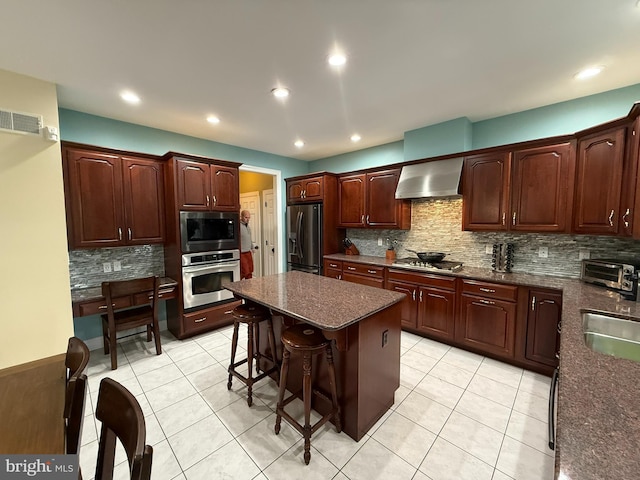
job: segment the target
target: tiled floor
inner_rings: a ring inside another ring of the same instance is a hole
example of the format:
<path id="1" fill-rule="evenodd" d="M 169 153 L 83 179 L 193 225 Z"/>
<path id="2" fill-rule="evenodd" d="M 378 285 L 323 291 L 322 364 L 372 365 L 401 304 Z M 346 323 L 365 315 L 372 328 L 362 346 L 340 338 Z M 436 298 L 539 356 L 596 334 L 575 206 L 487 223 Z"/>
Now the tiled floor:
<path id="1" fill-rule="evenodd" d="M 108 358 L 101 350 L 93 351 L 88 369 L 89 393 L 82 441 L 81 464 L 85 480 L 92 478 L 97 454 L 97 439 L 100 426 L 93 415 L 100 380 L 108 375 L 124 385 L 138 398 L 146 417 L 147 441 L 154 449 L 152 476 L 153 480 L 174 479 L 202 480 L 221 479 L 312 479 L 521 480 L 552 480 L 554 456 L 547 446 L 547 405 L 549 378 L 404 332 L 402 336 L 401 387 L 397 390 L 395 404 L 359 443 L 327 424 L 312 437 L 311 464 L 304 466 L 301 436 L 284 422 L 279 436 L 274 435 L 276 384 L 269 379 L 257 384 L 252 408 L 247 407 L 244 387 L 235 380 L 231 392 L 226 387 L 231 330 L 227 328 L 181 342 L 163 331 L 163 354 L 156 357 L 152 345 L 139 339 L 119 344 L 119 369 L 111 372 Z M 116 478 L 124 478 L 126 467 L 124 451 L 117 456 Z M 239 345 L 247 344 L 245 337 L 240 339 Z M 294 408 L 302 411 L 300 401 Z"/>

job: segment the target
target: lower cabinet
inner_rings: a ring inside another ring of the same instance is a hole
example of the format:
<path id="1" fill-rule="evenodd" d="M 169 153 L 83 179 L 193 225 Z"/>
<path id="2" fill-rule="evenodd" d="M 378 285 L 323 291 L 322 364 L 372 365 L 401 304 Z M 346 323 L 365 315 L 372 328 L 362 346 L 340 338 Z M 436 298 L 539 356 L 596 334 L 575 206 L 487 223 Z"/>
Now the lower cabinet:
<path id="1" fill-rule="evenodd" d="M 384 276 L 385 268 L 383 267 L 352 262 L 343 261 L 342 275 L 341 279 L 351 282 L 374 287 L 383 288 L 384 286 Z"/>
<path id="2" fill-rule="evenodd" d="M 505 358 L 513 358 L 515 350 L 517 291 L 518 287 L 474 281 L 464 279 L 462 283 L 462 289 L 460 299 L 460 313 L 457 320 L 455 337 L 458 342 L 473 348 Z"/>
<path id="3" fill-rule="evenodd" d="M 562 296 L 561 292 L 553 290 L 536 289 L 530 288 L 528 298 L 528 310 L 526 328 L 525 359 L 529 361 L 555 368 L 558 364 L 558 357 L 561 326 Z"/>
<path id="4" fill-rule="evenodd" d="M 328 260 L 324 260 L 323 266 L 323 270 L 324 276 L 337 279 L 342 279 L 342 261 Z"/>
<path id="5" fill-rule="evenodd" d="M 387 280 L 387 289 L 396 291 L 407 295 L 402 304 L 402 326 L 425 333 L 434 338 L 446 340 L 453 340 L 454 336 L 456 304 L 456 278 L 429 274 L 423 274 L 389 269 Z"/>
<path id="6" fill-rule="evenodd" d="M 234 323 L 231 313 L 234 308 L 242 303 L 241 301 L 231 301 L 223 304 L 201 309 L 191 312 L 185 312 L 181 315 L 174 309 L 169 308 L 173 304 L 169 303 L 167 313 L 169 331 L 178 338 L 181 339 Z M 175 301 L 173 306 L 175 307 Z"/>

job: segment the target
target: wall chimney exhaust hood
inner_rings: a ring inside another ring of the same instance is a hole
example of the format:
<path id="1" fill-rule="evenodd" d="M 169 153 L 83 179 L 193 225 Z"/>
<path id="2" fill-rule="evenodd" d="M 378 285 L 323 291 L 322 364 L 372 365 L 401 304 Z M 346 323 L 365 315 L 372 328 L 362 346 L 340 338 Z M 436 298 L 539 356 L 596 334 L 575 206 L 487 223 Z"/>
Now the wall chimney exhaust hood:
<path id="1" fill-rule="evenodd" d="M 450 159 L 431 161 L 422 163 L 403 166 L 396 191 L 395 196 L 396 199 L 405 199 L 424 198 L 460 196 L 459 190 L 459 186 L 463 162 L 463 158 L 454 158 Z"/>

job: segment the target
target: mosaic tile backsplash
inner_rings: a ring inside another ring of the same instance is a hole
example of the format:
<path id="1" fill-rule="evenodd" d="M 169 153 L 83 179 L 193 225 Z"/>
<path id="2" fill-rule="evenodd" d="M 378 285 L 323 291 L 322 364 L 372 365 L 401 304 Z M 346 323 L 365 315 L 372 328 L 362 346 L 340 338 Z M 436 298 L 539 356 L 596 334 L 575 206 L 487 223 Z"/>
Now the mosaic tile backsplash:
<path id="1" fill-rule="evenodd" d="M 155 275 L 163 277 L 165 273 L 164 264 L 164 249 L 162 245 L 143 245 L 139 246 L 76 250 L 69 252 L 69 265 L 71 288 L 75 289 L 99 286 L 103 281 L 118 280 Z M 111 272 L 104 273 L 103 263 L 110 263 Z M 113 271 L 115 261 L 119 261 L 121 265 L 121 271 Z"/>
<path id="2" fill-rule="evenodd" d="M 362 255 L 385 256 L 387 238 L 398 242 L 396 249 L 396 257 L 416 257 L 413 253 L 407 252 L 406 247 L 418 251 L 435 251 L 447 253 L 446 260 L 460 261 L 466 265 L 481 268 L 491 268 L 492 257 L 491 253 L 485 253 L 487 245 L 491 246 L 496 243 L 514 243 L 514 259 L 512 271 L 516 272 L 577 278 L 580 276 L 580 251 L 588 251 L 591 258 L 640 258 L 640 241 L 621 238 L 600 236 L 514 233 L 485 233 L 461 231 L 462 199 L 421 199 L 412 201 L 412 216 L 411 229 L 407 231 L 385 230 L 347 229 L 347 235 L 354 243 Z M 539 247 L 548 247 L 548 258 L 538 257 Z M 382 238 L 384 246 L 378 246 L 378 238 Z"/>

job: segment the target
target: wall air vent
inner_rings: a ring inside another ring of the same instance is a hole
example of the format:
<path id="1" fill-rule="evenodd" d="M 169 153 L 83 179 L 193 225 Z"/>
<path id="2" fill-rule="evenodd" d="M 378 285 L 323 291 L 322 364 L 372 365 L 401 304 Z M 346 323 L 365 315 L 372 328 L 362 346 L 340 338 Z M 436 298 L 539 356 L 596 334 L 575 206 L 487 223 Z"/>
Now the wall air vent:
<path id="1" fill-rule="evenodd" d="M 43 117 L 38 115 L 21 112 L 15 112 L 0 108 L 0 131 L 4 131 L 14 133 L 36 135 L 40 136 L 43 123 Z"/>

